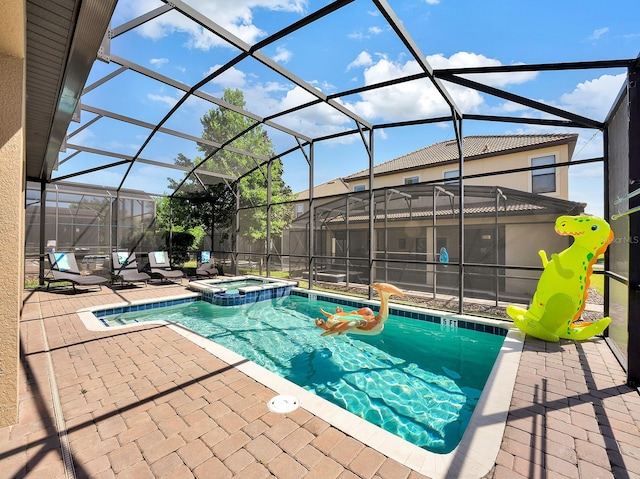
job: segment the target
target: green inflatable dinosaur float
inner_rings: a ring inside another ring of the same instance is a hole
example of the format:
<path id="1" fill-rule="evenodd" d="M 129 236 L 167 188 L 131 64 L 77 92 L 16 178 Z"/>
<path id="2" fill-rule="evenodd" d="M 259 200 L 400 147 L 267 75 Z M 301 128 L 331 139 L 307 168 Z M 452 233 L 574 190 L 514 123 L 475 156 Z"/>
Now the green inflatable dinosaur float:
<path id="1" fill-rule="evenodd" d="M 589 287 L 593 264 L 613 240 L 613 231 L 605 220 L 592 216 L 561 216 L 556 220 L 555 227 L 556 234 L 573 236 L 574 242 L 570 247 L 557 254 L 552 254 L 549 261 L 544 250 L 539 251 L 544 269 L 540 278 L 529 309 L 524 309 L 514 305 L 508 306 L 506 312 L 514 321 L 515 326 L 525 333 L 547 341 L 557 342 L 560 338 L 578 340 L 583 340 L 602 333 L 612 320 L 606 317 L 594 322 L 588 321 L 578 322 L 584 309 Z"/>

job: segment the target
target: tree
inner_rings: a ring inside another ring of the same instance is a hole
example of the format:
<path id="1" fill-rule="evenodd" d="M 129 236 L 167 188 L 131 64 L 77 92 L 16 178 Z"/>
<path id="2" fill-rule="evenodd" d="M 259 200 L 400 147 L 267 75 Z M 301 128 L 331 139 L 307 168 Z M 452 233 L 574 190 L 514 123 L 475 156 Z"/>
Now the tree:
<path id="1" fill-rule="evenodd" d="M 233 178 L 237 178 L 249 171 L 254 170 L 237 181 L 241 208 L 248 208 L 243 210 L 241 235 L 246 240 L 263 246 L 266 239 L 266 210 L 262 206 L 267 204 L 267 164 L 260 165 L 261 161 L 251 156 L 228 150 L 219 150 L 207 143 L 199 142 L 197 148 L 203 154 L 192 160 L 181 154 L 175 160 L 175 164 L 191 168 L 214 153 L 200 168 Z M 204 187 L 196 180 L 189 177 L 174 195 L 176 201 L 171 202 L 174 223 L 189 228 L 199 225 L 209 230 L 213 221 L 217 229 L 227 229 L 233 224 L 236 203 L 234 194 L 224 182 Z M 230 140 L 243 131 L 248 131 L 230 143 L 235 150 L 244 151 L 266 158 L 274 157 L 274 148 L 271 140 L 261 124 L 253 127 L 256 121 L 227 108 L 220 107 L 209 110 L 201 119 L 203 139 L 223 144 Z M 271 207 L 270 221 L 272 234 L 278 236 L 293 217 L 292 207 L 285 203 L 293 200 L 292 191 L 282 178 L 283 164 L 279 158 L 271 160 L 271 202 L 276 204 Z M 245 105 L 243 93 L 239 90 L 226 89 L 222 99 L 226 102 L 243 109 Z M 175 190 L 177 184 L 169 178 L 170 187 Z"/>

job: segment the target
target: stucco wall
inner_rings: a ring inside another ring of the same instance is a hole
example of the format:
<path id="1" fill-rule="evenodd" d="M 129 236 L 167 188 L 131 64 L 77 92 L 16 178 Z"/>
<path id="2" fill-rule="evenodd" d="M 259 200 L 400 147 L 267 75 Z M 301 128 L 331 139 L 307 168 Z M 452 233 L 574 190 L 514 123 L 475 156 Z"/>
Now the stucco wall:
<path id="1" fill-rule="evenodd" d="M 0 115 L 0 427 L 17 422 L 18 409 L 18 390 L 17 386 L 19 349 L 18 340 L 24 265 L 22 242 L 24 234 L 24 132 L 24 1 L 9 0 L 3 3 L 3 18 L 0 23 L 0 101 L 2 108 Z"/>
<path id="2" fill-rule="evenodd" d="M 549 260 L 552 253 L 559 253 L 568 247 L 572 241 L 569 237 L 556 234 L 554 227 L 556 217 L 541 217 L 535 218 L 537 223 L 512 224 L 506 229 L 505 236 L 505 264 L 510 265 L 543 267 L 538 253 L 541 249 L 545 251 Z M 515 294 L 534 291 L 541 273 L 537 271 L 523 271 L 515 270 L 508 273 L 511 277 L 506 283 L 506 291 Z"/>

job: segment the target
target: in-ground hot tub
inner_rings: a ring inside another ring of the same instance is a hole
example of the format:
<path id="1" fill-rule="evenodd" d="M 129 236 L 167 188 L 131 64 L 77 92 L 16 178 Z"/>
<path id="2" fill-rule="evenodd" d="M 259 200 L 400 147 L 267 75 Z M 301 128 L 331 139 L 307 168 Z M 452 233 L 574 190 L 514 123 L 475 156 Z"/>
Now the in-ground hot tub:
<path id="1" fill-rule="evenodd" d="M 216 305 L 227 306 L 235 306 L 270 299 L 272 299 L 288 295 L 293 287 L 297 286 L 297 282 L 282 279 L 259 277 L 261 276 L 244 275 L 246 276 L 239 276 L 193 281 L 191 281 L 188 286 L 191 290 L 201 293 L 206 301 Z"/>

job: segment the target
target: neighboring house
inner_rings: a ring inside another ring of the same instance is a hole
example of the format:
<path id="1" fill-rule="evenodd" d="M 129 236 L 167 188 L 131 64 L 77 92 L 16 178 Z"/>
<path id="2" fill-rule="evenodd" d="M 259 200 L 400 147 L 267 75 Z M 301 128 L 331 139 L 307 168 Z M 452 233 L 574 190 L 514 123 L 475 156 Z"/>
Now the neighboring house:
<path id="1" fill-rule="evenodd" d="M 470 136 L 464 138 L 464 176 L 495 171 L 549 165 L 570 161 L 574 151 L 578 134 L 542 134 L 540 135 L 508 135 Z M 458 149 L 456 139 L 438 143 L 378 165 L 374 167 L 374 188 L 411 184 L 440 179 L 454 182 L 459 175 L 458 166 Z M 472 178 L 465 180 L 465 185 L 500 185 L 527 192 L 568 199 L 568 176 L 567 167 L 554 170 L 543 169 L 530 172 L 519 172 L 497 177 L 493 176 L 476 179 Z M 363 170 L 342 179 L 348 184 L 349 190 L 354 192 L 368 190 L 368 170 Z"/>
<path id="2" fill-rule="evenodd" d="M 493 171 L 549 165 L 571 161 L 579 134 L 540 134 L 536 135 L 506 135 L 472 136 L 464 138 L 465 176 Z M 374 167 L 374 188 L 405 185 L 442 179 L 448 183 L 454 183 L 458 177 L 458 151 L 456 139 L 431 145 Z M 506 175 L 465 179 L 465 185 L 500 185 L 524 191 L 568 200 L 568 172 L 566 167 L 553 170 L 541 169 L 536 171 L 512 173 Z M 349 192 L 359 192 L 368 190 L 368 169 L 344 177 L 335 179 L 314 187 L 314 196 L 316 200 Z M 308 211 L 309 189 L 297 194 L 296 217 Z"/>
<path id="3" fill-rule="evenodd" d="M 571 160 L 578 136 L 574 134 L 471 136 L 464 139 L 465 211 L 465 262 L 476 264 L 495 264 L 507 266 L 540 266 L 539 249 L 556 252 L 568 247 L 568 239 L 554 234 L 553 226 L 558 215 L 583 213 L 585 204 L 568 201 L 568 167 L 548 168 L 475 178 L 476 174 L 565 163 Z M 459 261 L 458 153 L 456 140 L 432 145 L 374 167 L 374 236 L 375 280 L 385 279 L 408 289 L 432 290 L 437 281 L 437 292 L 455 292 L 458 283 L 457 268 L 441 266 L 443 247 L 450 263 Z M 319 261 L 328 271 L 338 271 L 367 282 L 368 261 L 369 215 L 368 171 L 364 170 L 314 188 L 315 234 L 315 255 L 333 258 Z M 539 272 L 535 271 L 478 267 L 466 267 L 465 286 L 470 291 L 499 291 L 502 298 L 527 298 L 533 293 Z M 296 217 L 288 232 L 283 254 L 305 255 L 308 245 L 308 202 L 309 190 L 297 194 Z"/>
<path id="4" fill-rule="evenodd" d="M 337 178 L 313 187 L 313 197 L 321 201 L 316 204 L 321 204 L 323 199 L 333 196 L 341 195 L 350 192 L 349 186 L 342 178 Z M 295 217 L 298 217 L 308 211 L 309 190 L 304 190 L 296 195 L 295 213 Z"/>

